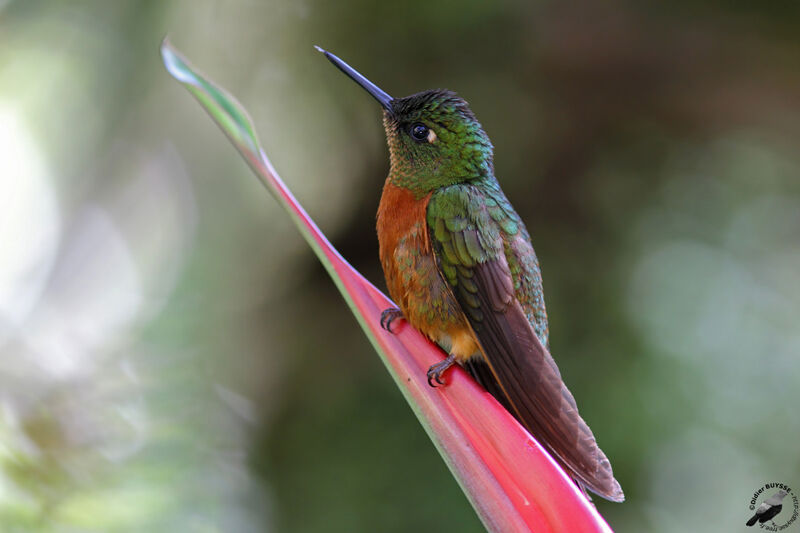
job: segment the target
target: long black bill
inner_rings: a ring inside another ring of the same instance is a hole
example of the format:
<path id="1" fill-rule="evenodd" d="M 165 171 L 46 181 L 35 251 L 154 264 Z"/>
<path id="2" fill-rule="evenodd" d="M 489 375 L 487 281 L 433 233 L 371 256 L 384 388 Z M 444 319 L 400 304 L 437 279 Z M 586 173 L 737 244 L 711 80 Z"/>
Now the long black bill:
<path id="1" fill-rule="evenodd" d="M 324 54 L 327 59 L 331 61 L 334 65 L 368 92 L 382 105 L 382 107 L 392 113 L 392 97 L 386 93 L 342 60 L 335 55 L 315 45 L 316 49 Z"/>

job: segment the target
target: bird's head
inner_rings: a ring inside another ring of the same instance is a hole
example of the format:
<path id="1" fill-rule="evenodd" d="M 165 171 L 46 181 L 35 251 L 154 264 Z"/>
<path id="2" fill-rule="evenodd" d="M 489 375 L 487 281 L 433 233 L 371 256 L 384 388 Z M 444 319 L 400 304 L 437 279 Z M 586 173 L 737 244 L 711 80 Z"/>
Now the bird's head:
<path id="1" fill-rule="evenodd" d="M 393 98 L 333 54 L 322 51 L 330 61 L 373 96 L 382 105 L 384 113 L 383 122 L 390 152 L 390 180 L 396 185 L 410 189 L 420 195 L 445 186 L 493 176 L 493 146 L 465 100 L 452 91 L 442 89 L 430 90 L 402 98 Z"/>

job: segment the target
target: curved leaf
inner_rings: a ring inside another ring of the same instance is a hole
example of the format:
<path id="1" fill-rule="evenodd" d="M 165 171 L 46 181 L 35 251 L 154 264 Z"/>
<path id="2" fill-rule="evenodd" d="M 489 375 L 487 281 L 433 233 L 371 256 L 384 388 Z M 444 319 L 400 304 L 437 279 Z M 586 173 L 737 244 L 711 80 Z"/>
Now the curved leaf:
<path id="1" fill-rule="evenodd" d="M 282 182 L 259 145 L 254 126 L 240 104 L 229 94 L 200 75 L 165 39 L 160 49 L 167 70 L 193 94 L 229 138 L 268 189 L 288 213 L 331 276 L 395 381 L 487 528 L 497 532 L 610 532 L 608 525 L 538 442 L 492 397 L 459 368 L 452 369 L 447 387 L 431 388 L 427 383 L 426 372 L 429 366 L 442 360 L 447 355 L 402 320 L 396 325 L 394 335 L 379 328 L 380 312 L 394 304 L 346 262 L 332 246 Z"/>

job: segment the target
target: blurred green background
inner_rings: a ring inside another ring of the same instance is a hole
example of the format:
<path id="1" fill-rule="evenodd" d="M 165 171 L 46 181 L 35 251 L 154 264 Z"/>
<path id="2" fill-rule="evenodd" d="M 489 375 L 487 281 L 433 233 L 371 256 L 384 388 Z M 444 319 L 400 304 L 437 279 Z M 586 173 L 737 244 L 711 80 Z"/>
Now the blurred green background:
<path id="1" fill-rule="evenodd" d="M 480 523 L 333 286 L 287 218 L 197 104 L 162 68 L 157 46 L 164 35 L 251 111 L 267 152 L 289 186 L 349 261 L 382 288 L 373 218 L 388 165 L 378 105 L 311 48 L 316 43 L 340 55 L 394 96 L 445 86 L 466 97 L 495 144 L 497 176 L 531 231 L 544 274 L 554 357 L 628 496 L 625 504 L 597 503 L 616 531 L 743 531 L 752 492 L 769 480 L 800 487 L 800 54 L 800 4 L 794 1 L 746 2 L 524 2 L 210 1 L 77 1 L 3 0 L 0 7 L 0 525 L 2 531 L 370 532 L 482 531 Z"/>

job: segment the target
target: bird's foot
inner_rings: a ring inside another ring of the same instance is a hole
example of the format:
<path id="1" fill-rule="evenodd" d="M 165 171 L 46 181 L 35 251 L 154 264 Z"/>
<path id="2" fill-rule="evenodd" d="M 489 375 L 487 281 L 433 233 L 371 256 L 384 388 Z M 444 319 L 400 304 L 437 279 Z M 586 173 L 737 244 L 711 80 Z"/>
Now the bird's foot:
<path id="1" fill-rule="evenodd" d="M 402 312 L 397 308 L 388 308 L 383 310 L 380 317 L 380 324 L 383 329 L 391 333 L 394 333 L 391 329 L 391 325 L 393 321 L 399 318 L 404 318 Z"/>
<path id="2" fill-rule="evenodd" d="M 427 379 L 430 386 L 436 388 L 434 381 L 440 385 L 445 385 L 441 378 L 445 371 L 449 369 L 455 362 L 455 356 L 451 354 L 445 360 L 430 367 L 427 372 Z"/>

